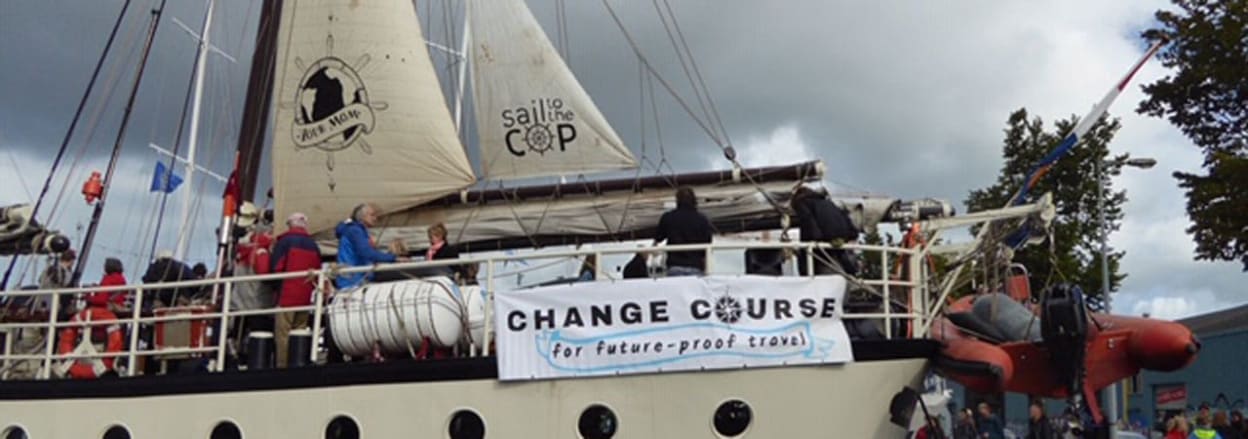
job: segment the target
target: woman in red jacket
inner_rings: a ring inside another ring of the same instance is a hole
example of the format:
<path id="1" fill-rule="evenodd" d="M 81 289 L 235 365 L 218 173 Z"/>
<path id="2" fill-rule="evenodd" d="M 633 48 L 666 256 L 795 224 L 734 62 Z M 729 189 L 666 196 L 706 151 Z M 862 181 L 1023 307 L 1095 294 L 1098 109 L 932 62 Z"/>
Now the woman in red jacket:
<path id="1" fill-rule="evenodd" d="M 108 307 L 113 311 L 126 308 L 128 292 L 124 291 L 101 291 L 90 293 L 87 298 L 88 307 Z M 104 275 L 99 284 L 100 287 L 121 286 L 126 285 L 127 281 L 124 275 L 124 268 L 121 261 L 115 258 L 107 258 L 104 265 Z"/>

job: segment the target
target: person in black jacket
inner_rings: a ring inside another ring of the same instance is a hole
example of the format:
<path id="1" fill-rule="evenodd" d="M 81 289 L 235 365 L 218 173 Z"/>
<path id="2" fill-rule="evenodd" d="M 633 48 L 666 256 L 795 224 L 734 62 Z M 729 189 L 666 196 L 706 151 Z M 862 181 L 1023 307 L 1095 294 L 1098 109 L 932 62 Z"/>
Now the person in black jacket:
<path id="1" fill-rule="evenodd" d="M 697 198 L 692 188 L 682 187 L 676 191 L 676 208 L 663 214 L 660 219 L 655 238 L 655 244 L 665 241 L 670 245 L 695 244 L 708 244 L 712 242 L 713 227 L 708 218 L 697 210 Z M 700 276 L 704 274 L 706 252 L 702 250 L 682 251 L 667 252 L 666 263 L 668 276 Z"/>
<path id="2" fill-rule="evenodd" d="M 1056 439 L 1051 423 L 1044 410 L 1043 404 L 1041 400 L 1035 400 L 1031 402 L 1029 409 L 1029 427 L 1026 439 Z"/>
<path id="3" fill-rule="evenodd" d="M 142 278 L 144 283 L 160 283 L 175 282 L 196 279 L 190 267 L 173 258 L 172 252 L 162 251 L 150 265 Z M 190 299 L 198 289 L 194 287 L 183 287 L 181 288 L 166 288 L 154 290 L 151 295 L 145 295 L 142 305 L 143 309 L 151 309 L 153 295 L 164 306 L 176 306 L 179 299 Z"/>
<path id="4" fill-rule="evenodd" d="M 821 193 L 804 186 L 798 186 L 790 202 L 799 222 L 800 238 L 802 242 L 810 242 L 836 244 L 854 242 L 858 239 L 859 231 L 850 219 L 847 213 L 827 198 L 826 194 Z M 816 249 L 814 254 L 815 274 L 843 274 L 853 275 L 857 274 L 857 264 L 849 252 L 841 249 Z M 807 273 L 805 255 L 799 256 L 799 271 Z"/>

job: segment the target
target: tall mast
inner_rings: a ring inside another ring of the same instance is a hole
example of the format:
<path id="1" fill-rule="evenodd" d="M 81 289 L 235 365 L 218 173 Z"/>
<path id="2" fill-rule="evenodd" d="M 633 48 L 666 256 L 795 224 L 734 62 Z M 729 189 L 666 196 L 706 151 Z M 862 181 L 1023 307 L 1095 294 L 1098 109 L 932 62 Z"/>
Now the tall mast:
<path id="1" fill-rule="evenodd" d="M 144 47 L 137 72 L 123 114 L 121 123 L 110 158 L 108 168 L 103 178 L 101 195 L 94 208 L 91 220 L 81 248 L 79 258 L 73 273 L 71 285 L 76 285 L 80 279 L 84 266 L 89 260 L 89 253 L 103 213 L 112 179 L 120 154 L 137 93 L 141 85 L 143 76 L 154 38 L 160 24 L 160 19 L 163 13 L 167 0 L 161 0 L 160 6 L 152 11 L 153 18 L 144 43 Z"/>
<path id="2" fill-rule="evenodd" d="M 178 239 L 175 252 L 175 257 L 180 260 L 184 258 L 189 235 L 191 201 L 194 197 L 194 179 L 196 152 L 203 90 L 204 74 L 209 44 L 209 35 L 215 0 L 208 0 L 199 43 L 198 59 L 196 61 L 195 88 L 193 100 L 185 175 L 185 195 L 181 212 Z"/>
<path id="3" fill-rule="evenodd" d="M 261 16 L 258 25 L 255 47 L 250 70 L 250 78 L 246 95 L 237 149 L 239 157 L 238 178 L 242 201 L 252 200 L 256 191 L 257 177 L 264 149 L 265 134 L 269 120 L 270 102 L 274 79 L 278 30 L 283 4 L 283 0 L 270 0 L 262 3 Z"/>

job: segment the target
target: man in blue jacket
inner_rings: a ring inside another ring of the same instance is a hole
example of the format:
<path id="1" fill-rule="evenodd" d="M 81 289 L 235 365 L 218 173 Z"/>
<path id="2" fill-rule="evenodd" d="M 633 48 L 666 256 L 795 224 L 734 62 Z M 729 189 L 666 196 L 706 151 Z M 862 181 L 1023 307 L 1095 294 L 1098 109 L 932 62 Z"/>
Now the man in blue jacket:
<path id="1" fill-rule="evenodd" d="M 343 267 L 368 266 L 373 264 L 394 262 L 406 259 L 375 249 L 368 234 L 368 228 L 376 225 L 378 214 L 376 207 L 368 203 L 363 203 L 354 208 L 350 218 L 338 224 L 335 230 L 339 243 L 337 257 L 338 264 Z M 372 278 L 372 273 L 350 273 L 337 276 L 335 280 L 335 286 L 339 289 L 355 287 Z"/>

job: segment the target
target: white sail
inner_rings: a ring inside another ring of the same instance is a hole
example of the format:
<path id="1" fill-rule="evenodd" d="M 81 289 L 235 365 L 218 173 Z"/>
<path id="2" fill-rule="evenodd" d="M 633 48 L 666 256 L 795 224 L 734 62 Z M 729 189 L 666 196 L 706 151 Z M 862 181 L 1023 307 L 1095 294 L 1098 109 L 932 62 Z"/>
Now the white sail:
<path id="1" fill-rule="evenodd" d="M 278 41 L 273 132 L 273 182 L 279 220 L 295 210 L 309 215 L 311 232 L 323 231 L 349 215 L 352 206 L 369 200 L 388 212 L 413 206 L 472 185 L 475 178 L 440 89 L 412 3 L 406 0 L 344 1 L 304 0 L 285 4 Z"/>
<path id="2" fill-rule="evenodd" d="M 568 175 L 636 167 L 635 159 L 570 71 L 522 0 L 470 0 L 468 6 L 471 41 L 471 72 L 482 165 L 485 177 L 493 179 L 514 179 L 539 176 Z"/>

